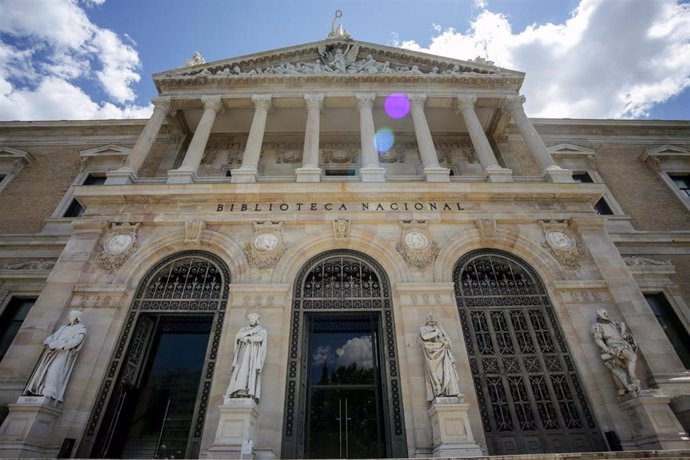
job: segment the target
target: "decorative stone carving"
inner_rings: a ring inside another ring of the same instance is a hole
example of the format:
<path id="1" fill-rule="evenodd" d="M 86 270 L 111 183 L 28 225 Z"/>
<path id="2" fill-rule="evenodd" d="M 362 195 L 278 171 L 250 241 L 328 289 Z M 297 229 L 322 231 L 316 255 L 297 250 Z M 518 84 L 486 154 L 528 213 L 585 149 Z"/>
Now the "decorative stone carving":
<path id="1" fill-rule="evenodd" d="M 100 246 L 97 250 L 94 260 L 95 264 L 103 271 L 107 273 L 113 273 L 117 271 L 134 252 L 138 249 L 137 234 L 139 223 L 133 225 L 128 223 L 117 224 L 113 223 L 110 230 L 102 237 Z"/>
<path id="2" fill-rule="evenodd" d="M 342 25 L 343 24 L 336 24 L 336 20 L 342 17 L 342 10 L 336 10 L 331 26 L 331 30 L 328 35 L 328 38 L 333 39 L 351 39 L 350 34 L 346 32 Z"/>
<path id="3" fill-rule="evenodd" d="M 267 330 L 259 324 L 261 315 L 251 312 L 247 317 L 250 325 L 242 327 L 235 337 L 235 347 L 231 369 L 231 376 L 229 385 L 225 394 L 225 398 L 252 398 L 257 401 L 260 399 L 261 385 L 261 373 L 265 359 L 267 347 Z"/>
<path id="4" fill-rule="evenodd" d="M 48 271 L 53 269 L 56 263 L 55 261 L 49 260 L 35 260 L 31 261 L 15 263 L 0 265 L 0 269 L 5 270 L 21 270 L 44 271 Z"/>
<path id="5" fill-rule="evenodd" d="M 671 260 L 662 261 L 636 256 L 629 256 L 622 258 L 627 266 L 635 267 L 642 266 L 671 266 Z"/>
<path id="6" fill-rule="evenodd" d="M 349 239 L 350 235 L 350 226 L 351 222 L 347 219 L 338 219 L 333 222 L 334 238 L 336 241 Z"/>
<path id="7" fill-rule="evenodd" d="M 62 326 L 44 340 L 44 350 L 38 363 L 24 391 L 24 395 L 41 396 L 62 402 L 68 381 L 75 364 L 77 357 L 86 337 L 87 332 L 86 328 L 80 321 L 81 311 L 72 309 L 69 314 L 68 324 Z"/>
<path id="8" fill-rule="evenodd" d="M 290 149 L 288 150 L 282 150 L 277 153 L 276 158 L 276 163 L 283 163 L 294 164 L 302 162 L 302 155 L 303 153 L 301 149 Z"/>
<path id="9" fill-rule="evenodd" d="M 205 228 L 205 221 L 201 220 L 189 220 L 185 222 L 185 237 L 184 242 L 188 244 L 193 244 L 197 245 L 200 244 L 202 233 Z"/>
<path id="10" fill-rule="evenodd" d="M 476 219 L 475 224 L 480 232 L 480 236 L 482 243 L 486 243 L 489 240 L 496 237 L 497 231 L 496 220 L 491 218 L 486 218 L 482 219 Z"/>
<path id="11" fill-rule="evenodd" d="M 408 142 L 400 142 L 396 141 L 391 149 L 379 155 L 379 161 L 382 163 L 404 163 L 406 158 L 406 151 L 416 148 L 416 143 Z"/>
<path id="12" fill-rule="evenodd" d="M 352 163 L 356 157 L 359 152 L 357 148 L 338 148 L 334 149 L 321 149 L 322 163 L 335 163 L 337 164 Z"/>
<path id="13" fill-rule="evenodd" d="M 283 244 L 281 235 L 282 223 L 274 224 L 271 221 L 259 224 L 254 222 L 255 231 L 251 238 L 250 242 L 245 245 L 245 254 L 250 266 L 263 270 L 273 268 L 281 258 L 286 249 Z"/>
<path id="14" fill-rule="evenodd" d="M 420 327 L 420 336 L 425 359 L 426 377 L 427 401 L 432 401 L 438 397 L 456 397 L 460 395 L 457 371 L 455 367 L 455 359 L 452 354 L 452 344 L 445 330 L 436 320 L 433 313 L 428 313 L 426 323 Z"/>
<path id="15" fill-rule="evenodd" d="M 591 329 L 594 341 L 602 350 L 601 357 L 605 365 L 611 371 L 619 389 L 617 394 L 622 395 L 628 393 L 637 394 L 640 390 L 640 383 L 635 374 L 637 357 L 636 352 L 638 347 L 632 335 L 623 322 L 617 323 L 610 320 L 606 309 L 598 309 L 596 321 L 592 324 Z"/>
<path id="16" fill-rule="evenodd" d="M 439 247 L 437 243 L 431 239 L 425 228 L 418 222 L 403 223 L 403 232 L 400 240 L 396 246 L 396 249 L 401 255 L 408 265 L 419 270 L 424 270 L 434 261 L 439 252 Z"/>
<path id="17" fill-rule="evenodd" d="M 540 222 L 544 233 L 545 242 L 541 245 L 549 251 L 554 258 L 568 269 L 574 270 L 580 267 L 584 253 L 582 249 L 579 245 L 577 239 L 564 223 Z"/>
<path id="18" fill-rule="evenodd" d="M 205 59 L 203 57 L 200 53 L 199 51 L 195 51 L 192 57 L 186 61 L 185 65 L 189 67 L 206 63 Z"/>
<path id="19" fill-rule="evenodd" d="M 457 154 L 462 156 L 469 163 L 476 163 L 477 161 L 473 146 L 463 142 L 437 142 L 435 146 L 440 164 L 450 164 L 453 160 L 453 156 Z"/>

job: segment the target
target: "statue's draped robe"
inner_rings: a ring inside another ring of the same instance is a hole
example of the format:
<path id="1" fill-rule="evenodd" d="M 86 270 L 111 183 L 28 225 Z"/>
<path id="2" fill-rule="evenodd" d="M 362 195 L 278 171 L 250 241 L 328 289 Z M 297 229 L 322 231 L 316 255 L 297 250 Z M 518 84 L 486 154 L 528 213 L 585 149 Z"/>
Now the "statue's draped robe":
<path id="1" fill-rule="evenodd" d="M 426 378 L 427 400 L 430 401 L 439 396 L 446 397 L 456 396 L 460 393 L 459 389 L 458 378 L 454 365 L 455 360 L 451 352 L 450 347 L 445 344 L 443 339 L 449 340 L 445 330 L 438 324 L 433 325 L 425 324 L 420 328 L 420 332 L 426 365 Z"/>
<path id="2" fill-rule="evenodd" d="M 57 331 L 44 340 L 45 349 L 35 370 L 26 387 L 26 394 L 44 396 L 62 402 L 67 384 L 86 335 L 86 327 L 80 323 L 62 325 Z"/>
<path id="3" fill-rule="evenodd" d="M 241 328 L 236 337 L 235 348 L 232 365 L 233 369 L 229 386 L 226 392 L 227 396 L 251 396 L 258 400 L 260 398 L 261 382 L 260 371 L 263 367 L 266 355 L 267 341 L 267 333 L 266 329 L 258 325 L 254 326 L 248 326 Z M 248 343 L 243 342 L 245 338 L 249 339 Z"/>

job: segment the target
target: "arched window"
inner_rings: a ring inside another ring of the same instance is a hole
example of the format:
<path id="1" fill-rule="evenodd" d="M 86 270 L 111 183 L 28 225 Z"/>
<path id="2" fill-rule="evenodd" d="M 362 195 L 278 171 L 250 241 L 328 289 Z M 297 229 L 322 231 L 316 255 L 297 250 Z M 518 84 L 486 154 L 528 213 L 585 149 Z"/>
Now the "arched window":
<path id="1" fill-rule="evenodd" d="M 598 451 L 607 449 L 593 415 L 569 350 L 547 293 L 539 277 L 527 264 L 515 257 L 499 250 L 478 250 L 465 255 L 456 265 L 453 275 L 455 293 L 489 452 L 493 455 L 558 452 Z"/>

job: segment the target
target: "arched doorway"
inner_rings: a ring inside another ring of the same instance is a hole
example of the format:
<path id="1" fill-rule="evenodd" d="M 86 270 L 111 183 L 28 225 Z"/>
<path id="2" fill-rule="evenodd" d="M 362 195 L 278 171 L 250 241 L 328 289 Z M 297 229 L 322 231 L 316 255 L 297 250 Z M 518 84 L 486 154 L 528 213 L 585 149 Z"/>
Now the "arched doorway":
<path id="1" fill-rule="evenodd" d="M 139 286 L 117 343 L 79 451 L 78 456 L 102 458 L 196 458 L 198 454 L 228 295 L 230 276 L 226 264 L 216 256 L 202 251 L 187 251 L 170 256 L 158 263 L 144 278 Z"/>
<path id="2" fill-rule="evenodd" d="M 453 275 L 456 297 L 489 453 L 495 455 L 559 452 L 600 451 L 607 448 L 593 414 L 548 295 L 538 275 L 523 261 L 507 253 L 496 250 L 478 250 L 465 255 L 456 265 Z"/>
<path id="3" fill-rule="evenodd" d="M 322 254 L 312 259 L 303 267 L 295 282 L 289 346 L 282 456 L 286 458 L 362 458 L 407 457 L 400 379 L 389 281 L 381 266 L 368 256 L 353 251 L 337 250 Z"/>

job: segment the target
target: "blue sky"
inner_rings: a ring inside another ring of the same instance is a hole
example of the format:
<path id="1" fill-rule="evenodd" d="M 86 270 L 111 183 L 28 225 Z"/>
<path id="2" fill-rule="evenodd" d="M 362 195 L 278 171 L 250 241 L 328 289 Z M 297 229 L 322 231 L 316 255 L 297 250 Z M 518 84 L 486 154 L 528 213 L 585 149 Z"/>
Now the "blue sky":
<path id="1" fill-rule="evenodd" d="M 0 120 L 27 119 L 75 119 L 145 117 L 150 111 L 149 100 L 156 94 L 150 74 L 181 66 L 197 49 L 209 61 L 324 39 L 336 9 L 344 11 L 341 21 L 354 38 L 468 60 L 480 55 L 504 67 L 527 73 L 523 92 L 527 98 L 526 110 L 530 116 L 581 118 L 621 118 L 690 119 L 690 6 L 686 0 L 376 0 L 322 1 L 155 0 L 0 0 Z"/>

